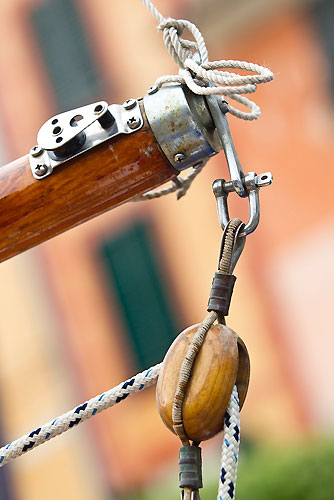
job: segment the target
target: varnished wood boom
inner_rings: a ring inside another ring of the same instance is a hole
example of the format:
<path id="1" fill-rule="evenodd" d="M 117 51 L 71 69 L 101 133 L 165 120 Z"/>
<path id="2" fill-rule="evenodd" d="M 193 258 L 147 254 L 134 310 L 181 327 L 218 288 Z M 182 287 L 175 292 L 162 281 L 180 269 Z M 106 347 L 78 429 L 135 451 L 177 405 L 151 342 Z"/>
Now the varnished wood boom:
<path id="1" fill-rule="evenodd" d="M 28 155 L 0 168 L 0 262 L 47 240 L 93 217 L 119 205 L 142 193 L 160 185 L 176 176 L 177 172 L 170 164 L 161 152 L 148 124 L 145 120 L 143 127 L 138 131 L 129 135 L 119 135 L 111 139 L 54 169 L 52 175 L 40 180 L 35 179 L 31 172 Z"/>

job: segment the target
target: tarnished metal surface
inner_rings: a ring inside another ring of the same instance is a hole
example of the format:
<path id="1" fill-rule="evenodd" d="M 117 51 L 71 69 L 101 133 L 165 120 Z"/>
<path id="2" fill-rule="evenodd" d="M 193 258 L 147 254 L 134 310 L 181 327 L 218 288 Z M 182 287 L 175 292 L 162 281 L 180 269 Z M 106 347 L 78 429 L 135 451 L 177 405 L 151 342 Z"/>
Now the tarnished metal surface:
<path id="1" fill-rule="evenodd" d="M 172 165 L 180 171 L 192 166 L 196 166 L 217 153 L 221 148 L 220 142 L 217 136 L 214 124 L 203 96 L 196 95 L 181 85 L 168 85 L 153 93 L 145 95 L 143 102 L 146 115 L 153 133 L 160 147 Z"/>

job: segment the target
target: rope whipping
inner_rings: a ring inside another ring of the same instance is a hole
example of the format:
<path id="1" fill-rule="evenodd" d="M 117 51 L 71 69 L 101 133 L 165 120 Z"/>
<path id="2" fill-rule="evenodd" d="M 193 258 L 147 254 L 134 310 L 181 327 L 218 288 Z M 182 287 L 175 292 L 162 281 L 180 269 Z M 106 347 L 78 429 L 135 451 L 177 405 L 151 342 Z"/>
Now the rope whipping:
<path id="1" fill-rule="evenodd" d="M 165 75 L 157 79 L 154 86 L 159 88 L 163 85 L 176 83 L 185 84 L 194 94 L 209 95 L 220 95 L 231 99 L 248 108 L 249 112 L 242 111 L 227 103 L 228 110 L 233 116 L 245 120 L 256 120 L 261 113 L 258 105 L 243 95 L 256 92 L 258 84 L 270 82 L 274 76 L 270 69 L 247 61 L 229 60 L 209 61 L 208 51 L 203 36 L 196 25 L 187 20 L 180 19 L 166 18 L 160 13 L 150 0 L 140 0 L 147 8 L 159 23 L 158 27 L 163 33 L 163 40 L 168 51 L 173 59 L 179 67 L 179 75 Z M 193 181 L 203 168 L 205 164 L 190 168 L 183 178 L 179 176 L 177 182 L 173 181 L 169 186 L 154 191 L 150 191 L 134 198 L 133 201 L 147 200 L 160 197 L 176 191 L 178 200 L 185 195 Z M 186 29 L 190 32 L 195 41 L 188 40 L 181 37 Z M 227 69 L 246 71 L 252 73 L 247 75 L 241 75 Z"/>

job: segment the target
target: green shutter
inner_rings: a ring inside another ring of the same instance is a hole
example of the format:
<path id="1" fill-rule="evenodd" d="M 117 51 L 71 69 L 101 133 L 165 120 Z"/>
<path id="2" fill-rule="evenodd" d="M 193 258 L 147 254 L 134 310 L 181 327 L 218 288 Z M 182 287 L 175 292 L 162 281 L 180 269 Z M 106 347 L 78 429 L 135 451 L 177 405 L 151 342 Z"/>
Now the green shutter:
<path id="1" fill-rule="evenodd" d="M 334 100 L 332 91 L 334 84 L 334 67 L 333 63 L 334 57 L 334 36 L 333 32 L 334 10 L 334 4 L 333 0 L 323 0 L 321 1 L 313 2 L 310 6 L 311 15 L 318 33 L 319 40 L 325 54 L 327 65 L 326 70 L 327 82 L 325 78 L 328 90 L 332 105 Z M 332 108 L 330 108 L 328 112 L 332 113 Z"/>
<path id="2" fill-rule="evenodd" d="M 112 295 L 116 298 L 120 316 L 123 321 L 128 343 L 131 348 L 139 370 L 143 370 L 148 367 L 161 361 L 174 338 L 180 331 L 180 326 L 175 309 L 173 310 L 172 301 L 166 288 L 161 264 L 150 225 L 144 221 L 138 221 L 121 233 L 103 242 L 100 253 L 102 262 Z"/>
<path id="3" fill-rule="evenodd" d="M 47 71 L 48 71 L 60 112 L 66 110 L 87 104 L 100 98 L 100 82 L 88 44 L 86 36 L 77 11 L 75 2 L 71 0 L 50 0 L 32 9 L 31 17 L 32 22 L 39 44 Z"/>

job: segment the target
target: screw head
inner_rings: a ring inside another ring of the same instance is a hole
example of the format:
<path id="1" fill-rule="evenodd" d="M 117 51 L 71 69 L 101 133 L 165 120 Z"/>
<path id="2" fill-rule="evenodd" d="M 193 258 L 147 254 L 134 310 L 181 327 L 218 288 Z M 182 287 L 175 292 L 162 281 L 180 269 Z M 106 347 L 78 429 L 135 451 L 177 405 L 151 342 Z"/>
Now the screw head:
<path id="1" fill-rule="evenodd" d="M 174 157 L 174 161 L 179 163 L 183 161 L 185 159 L 185 155 L 182 153 L 177 153 Z"/>
<path id="2" fill-rule="evenodd" d="M 147 92 L 149 95 L 156 94 L 154 93 L 158 92 L 159 89 L 160 88 L 155 85 L 154 85 L 150 87 Z"/>
<path id="3" fill-rule="evenodd" d="M 134 129 L 138 128 L 141 122 L 139 118 L 134 116 L 133 116 L 127 120 L 127 125 L 130 127 L 128 128 Z"/>
<path id="4" fill-rule="evenodd" d="M 35 167 L 34 171 L 35 175 L 40 176 L 42 176 L 46 174 L 48 170 L 48 168 L 46 164 L 39 164 Z"/>
<path id="5" fill-rule="evenodd" d="M 32 147 L 30 151 L 31 156 L 35 158 L 41 155 L 42 154 L 44 150 L 39 145 L 35 145 L 37 146 Z"/>
<path id="6" fill-rule="evenodd" d="M 123 105 L 124 109 L 129 110 L 133 109 L 136 105 L 137 103 L 135 99 L 129 99 L 127 100 L 123 103 Z"/>

